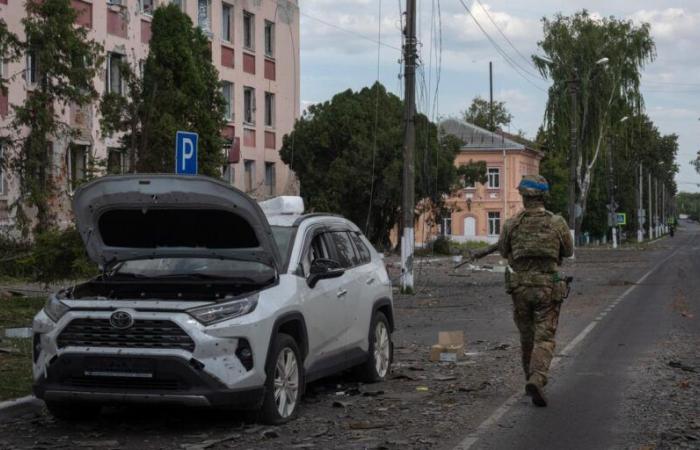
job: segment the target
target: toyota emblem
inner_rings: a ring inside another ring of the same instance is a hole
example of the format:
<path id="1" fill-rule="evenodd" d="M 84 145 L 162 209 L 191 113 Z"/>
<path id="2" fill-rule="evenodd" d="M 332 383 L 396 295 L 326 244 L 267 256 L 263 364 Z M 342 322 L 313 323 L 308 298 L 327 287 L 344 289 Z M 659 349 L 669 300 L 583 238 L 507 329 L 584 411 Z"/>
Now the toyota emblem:
<path id="1" fill-rule="evenodd" d="M 122 311 L 115 311 L 110 317 L 110 325 L 114 328 L 122 330 L 130 328 L 134 324 L 134 320 L 132 316 L 128 312 Z"/>

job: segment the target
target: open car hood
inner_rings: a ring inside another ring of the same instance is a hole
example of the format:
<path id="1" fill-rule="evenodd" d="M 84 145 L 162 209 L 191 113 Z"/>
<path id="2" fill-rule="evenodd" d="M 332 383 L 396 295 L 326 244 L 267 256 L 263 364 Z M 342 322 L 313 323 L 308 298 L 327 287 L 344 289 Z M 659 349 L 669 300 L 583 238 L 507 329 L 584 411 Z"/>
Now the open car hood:
<path id="1" fill-rule="evenodd" d="M 73 204 L 78 229 L 91 259 L 104 268 L 125 260 L 166 257 L 199 257 L 233 259 L 261 262 L 280 270 L 280 257 L 267 220 L 258 204 L 246 194 L 218 180 L 202 176 L 183 176 L 164 174 L 137 174 L 104 177 L 82 186 L 75 192 Z"/>

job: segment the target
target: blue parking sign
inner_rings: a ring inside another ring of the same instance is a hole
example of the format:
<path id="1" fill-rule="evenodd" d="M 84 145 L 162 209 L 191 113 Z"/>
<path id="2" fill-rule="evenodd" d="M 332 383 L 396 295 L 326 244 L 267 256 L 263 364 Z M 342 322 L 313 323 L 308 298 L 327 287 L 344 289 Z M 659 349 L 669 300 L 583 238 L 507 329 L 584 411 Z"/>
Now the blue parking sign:
<path id="1" fill-rule="evenodd" d="M 177 131 L 176 136 L 175 172 L 177 174 L 197 175 L 198 170 L 197 160 L 198 138 L 198 134 L 193 132 Z"/>

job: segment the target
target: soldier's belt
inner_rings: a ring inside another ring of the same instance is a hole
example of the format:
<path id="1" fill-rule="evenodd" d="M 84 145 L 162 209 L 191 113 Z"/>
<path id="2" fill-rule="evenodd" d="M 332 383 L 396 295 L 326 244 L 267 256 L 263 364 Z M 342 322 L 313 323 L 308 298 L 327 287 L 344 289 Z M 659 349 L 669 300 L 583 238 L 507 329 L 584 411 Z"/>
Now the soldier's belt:
<path id="1" fill-rule="evenodd" d="M 558 273 L 536 273 L 524 272 L 526 273 L 511 272 L 510 276 L 513 283 L 520 286 L 551 286 L 555 283 L 560 280 Z"/>

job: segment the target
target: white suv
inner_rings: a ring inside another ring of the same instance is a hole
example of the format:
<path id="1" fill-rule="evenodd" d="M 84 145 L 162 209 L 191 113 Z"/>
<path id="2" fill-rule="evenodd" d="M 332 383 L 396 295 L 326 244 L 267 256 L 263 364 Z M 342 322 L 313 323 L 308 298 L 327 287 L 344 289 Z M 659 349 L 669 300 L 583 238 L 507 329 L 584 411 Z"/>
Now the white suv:
<path id="1" fill-rule="evenodd" d="M 90 257 L 101 266 L 101 276 L 51 295 L 44 309 L 34 318 L 34 391 L 56 417 L 75 418 L 97 413 L 104 403 L 149 402 L 260 409 L 263 421 L 276 424 L 289 420 L 296 413 L 305 383 L 353 367 L 365 381 L 380 381 L 387 375 L 392 359 L 391 335 L 394 325 L 391 285 L 381 257 L 353 223 L 341 217 L 324 214 L 302 215 L 303 203 L 299 197 L 280 197 L 259 205 L 243 193 L 219 181 L 200 176 L 132 175 L 101 178 L 77 190 L 73 201 L 77 225 Z"/>

